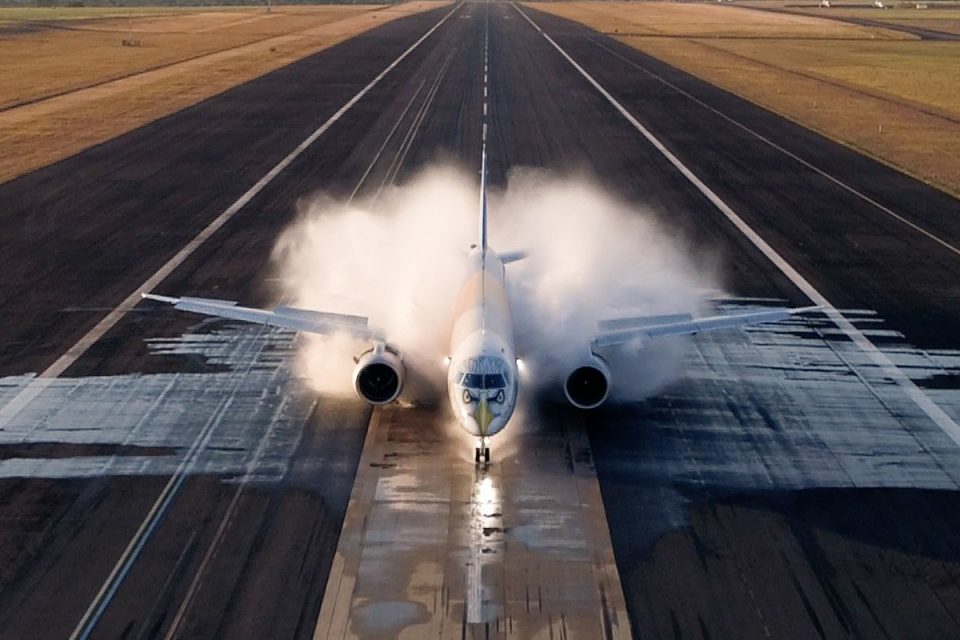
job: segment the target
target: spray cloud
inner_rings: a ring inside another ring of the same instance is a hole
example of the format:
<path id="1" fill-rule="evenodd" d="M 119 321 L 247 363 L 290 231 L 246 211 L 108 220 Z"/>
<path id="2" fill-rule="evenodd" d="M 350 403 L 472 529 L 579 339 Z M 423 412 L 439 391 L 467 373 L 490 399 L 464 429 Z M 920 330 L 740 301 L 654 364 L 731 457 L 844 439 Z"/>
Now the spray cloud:
<path id="1" fill-rule="evenodd" d="M 546 392 L 558 392 L 563 379 L 588 352 L 599 320 L 616 317 L 696 311 L 702 289 L 713 285 L 704 265 L 694 264 L 687 250 L 641 209 L 620 202 L 589 181 L 528 169 L 511 171 L 506 191 L 490 194 L 490 245 L 497 251 L 527 250 L 529 258 L 507 266 L 508 289 L 512 301 L 518 351 L 528 368 L 525 384 Z M 390 188 L 376 199 L 345 204 L 321 195 L 301 205 L 298 220 L 279 237 L 273 254 L 286 302 L 300 307 L 367 316 L 403 354 L 408 376 L 404 397 L 425 401 L 444 393 L 445 367 L 453 302 L 464 273 L 466 250 L 476 241 L 478 194 L 472 175 L 450 167 L 432 167 L 404 185 Z M 605 355 L 611 368 L 614 398 L 635 399 L 656 391 L 678 374 L 679 350 L 675 341 L 665 341 L 646 346 L 639 355 L 635 346 Z M 367 348 L 346 337 L 306 336 L 300 360 L 301 371 L 319 392 L 350 393 L 353 358 Z"/>

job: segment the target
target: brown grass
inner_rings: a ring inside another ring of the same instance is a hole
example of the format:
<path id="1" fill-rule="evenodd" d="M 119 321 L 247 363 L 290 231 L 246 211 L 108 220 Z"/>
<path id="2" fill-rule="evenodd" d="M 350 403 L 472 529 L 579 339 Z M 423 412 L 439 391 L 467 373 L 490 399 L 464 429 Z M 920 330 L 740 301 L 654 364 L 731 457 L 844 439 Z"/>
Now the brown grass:
<path id="1" fill-rule="evenodd" d="M 950 8 L 935 4 L 931 8 L 920 10 L 913 8 L 892 8 L 880 10 L 867 3 L 860 7 L 833 7 L 828 9 L 815 6 L 815 2 L 806 3 L 802 5 L 794 0 L 749 0 L 737 6 L 786 9 L 790 11 L 827 19 L 842 17 L 874 20 L 895 26 L 900 25 L 917 27 L 956 34 L 960 34 L 960 3 L 956 3 Z"/>
<path id="2" fill-rule="evenodd" d="M 5 76 L 0 84 L 0 183 L 46 165 L 204 99 L 395 18 L 440 6 L 443 2 L 413 2 L 395 6 L 346 5 L 278 7 L 268 14 L 262 9 L 170 11 L 122 18 L 111 17 L 45 22 L 25 21 L 22 13 L 0 26 L 0 58 Z M 123 47 L 122 39 L 139 39 L 143 46 Z"/>
<path id="3" fill-rule="evenodd" d="M 807 17 L 778 14 L 725 6 L 648 3 L 576 2 L 530 5 L 575 20 L 614 35 L 634 47 L 951 192 L 960 194 L 960 113 L 960 42 L 921 42 L 899 33 Z M 636 27 L 654 35 L 638 35 Z"/>
<path id="4" fill-rule="evenodd" d="M 268 38 L 316 27 L 371 11 L 370 6 L 314 7 L 306 12 L 285 8 L 268 14 L 262 10 L 230 11 L 199 11 L 152 17 L 75 19 L 70 22 L 16 23 L 22 31 L 17 35 L 0 38 L 0 59 L 10 62 L 0 86 L 0 108 L 44 96 L 77 88 Z M 143 43 L 141 47 L 122 47 L 123 39 L 137 39 Z"/>
<path id="5" fill-rule="evenodd" d="M 533 7 L 585 23 L 596 29 L 612 33 L 630 33 L 667 36 L 702 37 L 760 37 L 777 38 L 794 37 L 843 38 L 872 38 L 901 39 L 908 37 L 893 31 L 887 31 L 812 17 L 743 9 L 737 10 L 731 15 L 731 7 L 712 4 L 661 2 L 633 2 L 578 1 L 550 3 L 528 3 Z"/>

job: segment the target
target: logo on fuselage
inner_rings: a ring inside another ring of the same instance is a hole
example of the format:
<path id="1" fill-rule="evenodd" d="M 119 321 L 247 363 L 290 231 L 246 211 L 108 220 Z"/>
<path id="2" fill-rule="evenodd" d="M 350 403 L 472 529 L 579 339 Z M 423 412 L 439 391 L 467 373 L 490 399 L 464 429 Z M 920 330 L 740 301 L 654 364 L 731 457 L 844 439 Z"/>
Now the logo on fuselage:
<path id="1" fill-rule="evenodd" d="M 465 358 L 455 363 L 452 368 L 451 391 L 451 402 L 457 408 L 456 412 L 460 423 L 471 434 L 479 436 L 490 436 L 501 430 L 506 424 L 513 412 L 517 386 L 516 373 L 506 360 L 498 356 L 480 355 Z"/>

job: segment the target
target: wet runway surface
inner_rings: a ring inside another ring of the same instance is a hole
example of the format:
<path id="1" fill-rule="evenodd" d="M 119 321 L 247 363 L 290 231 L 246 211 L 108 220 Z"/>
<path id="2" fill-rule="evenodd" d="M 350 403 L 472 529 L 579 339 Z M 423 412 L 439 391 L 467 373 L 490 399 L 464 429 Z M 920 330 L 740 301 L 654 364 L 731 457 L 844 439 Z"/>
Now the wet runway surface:
<path id="1" fill-rule="evenodd" d="M 55 377 L 36 377 L 432 26 L 440 27 L 166 276 L 161 292 L 216 296 L 257 304 L 270 301 L 269 254 L 276 236 L 295 215 L 297 200 L 321 188 L 341 195 L 375 192 L 441 157 L 476 166 L 483 118 L 482 58 L 485 32 L 490 40 L 489 141 L 491 179 L 501 186 L 514 165 L 584 171 L 720 261 L 727 288 L 751 304 L 809 303 L 785 270 L 776 266 L 618 112 L 511 4 L 469 3 L 398 21 L 51 167 L 0 186 L 0 222 L 6 230 L 0 284 L 6 340 L 0 347 L 0 599 L 0 637 L 202 638 L 417 637 L 949 638 L 958 635 L 960 555 L 959 447 L 942 427 L 960 419 L 960 345 L 956 307 L 960 284 L 960 202 L 574 24 L 523 10 L 851 322 L 903 379 L 828 318 L 812 316 L 781 325 L 700 337 L 682 347 L 683 376 L 656 397 L 587 414 L 547 405 L 528 408 L 494 446 L 494 464 L 482 473 L 473 468 L 471 450 L 440 409 L 392 407 L 373 412 L 361 402 L 313 395 L 293 367 L 297 338 L 282 332 L 210 322 L 138 304 Z M 918 397 L 926 398 L 946 416 L 938 425 Z"/>
<path id="2" fill-rule="evenodd" d="M 603 506 L 586 439 L 577 419 L 557 414 L 525 415 L 524 428 L 497 446 L 497 461 L 479 468 L 473 465 L 469 438 L 457 438 L 450 418 L 435 410 L 379 409 L 370 430 L 317 627 L 317 638 L 601 637 L 629 638 L 629 625 L 603 514 Z"/>

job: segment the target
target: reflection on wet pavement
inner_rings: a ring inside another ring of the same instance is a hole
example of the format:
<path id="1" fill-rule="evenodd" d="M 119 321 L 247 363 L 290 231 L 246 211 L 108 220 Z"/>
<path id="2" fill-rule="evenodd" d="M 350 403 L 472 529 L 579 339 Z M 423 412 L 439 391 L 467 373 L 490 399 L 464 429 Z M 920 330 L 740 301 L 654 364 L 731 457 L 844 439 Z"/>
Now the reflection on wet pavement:
<path id="1" fill-rule="evenodd" d="M 684 351 L 684 377 L 655 398 L 583 414 L 560 407 L 528 408 L 493 445 L 494 464 L 478 471 L 472 461 L 472 447 L 440 409 L 391 407 L 375 411 L 317 629 L 317 637 L 602 637 L 629 637 L 629 628 L 584 420 L 589 425 L 594 446 L 603 451 L 604 499 L 620 506 L 610 519 L 611 531 L 629 511 L 630 548 L 618 547 L 618 561 L 647 552 L 666 532 L 690 525 L 690 503 L 782 491 L 887 488 L 957 490 L 960 473 L 960 450 L 877 366 L 828 321 L 814 318 L 699 337 Z M 5 412 L 0 427 L 0 477 L 86 477 L 104 475 L 169 475 L 187 461 L 187 473 L 219 474 L 226 481 L 272 482 L 282 476 L 318 402 L 292 369 L 296 339 L 289 333 L 225 326 L 209 334 L 189 334 L 150 345 L 156 354 L 205 358 L 215 372 L 64 378 L 47 381 L 28 404 Z M 960 419 L 960 353 L 912 349 L 867 311 L 845 314 L 953 419 Z M 0 379 L 0 407 L 8 407 L 34 379 L 27 376 Z"/>

